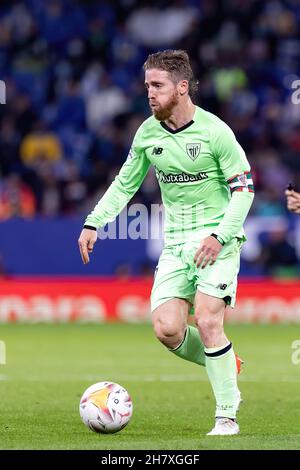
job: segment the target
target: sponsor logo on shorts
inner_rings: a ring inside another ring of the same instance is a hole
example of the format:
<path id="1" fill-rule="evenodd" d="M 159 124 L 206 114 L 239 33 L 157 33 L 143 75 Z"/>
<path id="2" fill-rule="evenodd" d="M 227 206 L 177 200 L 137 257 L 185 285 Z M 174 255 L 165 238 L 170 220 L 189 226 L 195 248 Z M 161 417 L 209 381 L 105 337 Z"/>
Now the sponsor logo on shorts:
<path id="1" fill-rule="evenodd" d="M 217 289 L 226 290 L 227 286 L 227 284 L 224 284 L 220 283 L 215 287 L 219 288 Z"/>

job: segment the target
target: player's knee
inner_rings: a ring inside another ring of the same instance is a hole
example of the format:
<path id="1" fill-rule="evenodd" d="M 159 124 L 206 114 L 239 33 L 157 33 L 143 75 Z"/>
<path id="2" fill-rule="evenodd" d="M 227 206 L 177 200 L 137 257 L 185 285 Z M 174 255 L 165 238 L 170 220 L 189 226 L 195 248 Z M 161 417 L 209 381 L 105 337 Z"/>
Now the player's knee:
<path id="1" fill-rule="evenodd" d="M 203 314 L 196 317 L 196 324 L 201 334 L 201 336 L 210 337 L 214 335 L 215 333 L 219 332 L 219 330 L 223 328 L 222 323 L 222 321 L 215 315 L 209 314 L 207 315 Z"/>
<path id="2" fill-rule="evenodd" d="M 185 329 L 185 325 L 179 324 L 168 319 L 164 319 L 158 318 L 153 324 L 155 334 L 159 341 L 168 346 L 170 346 L 170 343 L 176 342 L 180 342 L 181 337 L 183 337 Z"/>

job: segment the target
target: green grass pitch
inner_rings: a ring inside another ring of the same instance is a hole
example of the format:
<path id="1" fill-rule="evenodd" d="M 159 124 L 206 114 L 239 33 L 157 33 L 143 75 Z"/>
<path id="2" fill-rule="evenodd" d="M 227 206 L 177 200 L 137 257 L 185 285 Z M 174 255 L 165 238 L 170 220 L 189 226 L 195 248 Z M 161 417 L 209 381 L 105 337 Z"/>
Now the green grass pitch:
<path id="1" fill-rule="evenodd" d="M 251 325 L 227 326 L 226 331 L 234 343 L 235 349 L 246 362 L 239 381 L 244 401 L 238 416 L 241 432 L 239 436 L 211 437 L 206 435 L 213 425 L 214 401 L 205 370 L 199 366 L 182 360 L 169 353 L 154 337 L 150 325 L 111 324 L 107 325 L 1 325 L 0 338 L 6 345 L 7 365 L 0 365 L 1 409 L 0 420 L 1 436 L 0 449 L 123 449 L 165 450 L 170 449 L 300 449 L 300 365 L 293 365 L 291 360 L 293 340 L 300 339 L 300 330 L 298 326 L 276 325 Z M 88 430 L 81 422 L 78 409 L 79 400 L 84 390 L 93 383 L 105 380 L 115 381 L 126 387 L 131 395 L 134 406 L 133 418 L 127 427 L 119 433 L 111 435 L 99 435 Z"/>

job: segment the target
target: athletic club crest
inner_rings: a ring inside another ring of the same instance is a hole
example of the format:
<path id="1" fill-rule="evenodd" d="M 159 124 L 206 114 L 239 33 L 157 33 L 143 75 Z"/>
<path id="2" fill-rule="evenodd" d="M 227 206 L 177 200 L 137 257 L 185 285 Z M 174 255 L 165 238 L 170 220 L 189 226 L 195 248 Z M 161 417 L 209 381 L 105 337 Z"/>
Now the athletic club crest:
<path id="1" fill-rule="evenodd" d="M 241 186 L 246 187 L 247 187 L 248 183 L 247 181 L 247 177 L 246 174 L 242 174 L 237 176 L 238 182 L 239 182 Z"/>
<path id="2" fill-rule="evenodd" d="M 186 150 L 189 157 L 194 161 L 196 160 L 196 159 L 199 155 L 201 147 L 201 143 L 190 143 L 186 144 Z"/>

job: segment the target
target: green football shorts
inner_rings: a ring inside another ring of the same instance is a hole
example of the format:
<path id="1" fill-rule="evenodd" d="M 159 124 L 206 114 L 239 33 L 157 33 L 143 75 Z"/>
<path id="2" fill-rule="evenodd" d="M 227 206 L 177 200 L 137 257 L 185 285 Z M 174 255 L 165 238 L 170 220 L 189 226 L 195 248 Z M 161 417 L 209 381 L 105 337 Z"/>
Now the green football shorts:
<path id="1" fill-rule="evenodd" d="M 230 242 L 226 243 L 220 252 L 215 262 L 212 266 L 208 265 L 203 269 L 197 267 L 194 261 L 194 255 L 201 242 L 191 241 L 178 245 L 165 247 L 162 251 L 156 271 L 151 296 L 151 308 L 152 312 L 159 306 L 165 302 L 174 298 L 180 298 L 185 299 L 193 305 L 194 301 L 194 297 L 197 289 L 201 292 L 211 296 L 224 299 L 226 304 L 234 307 L 236 296 L 237 280 L 240 264 L 240 253 L 243 242 L 241 239 L 234 238 Z"/>

